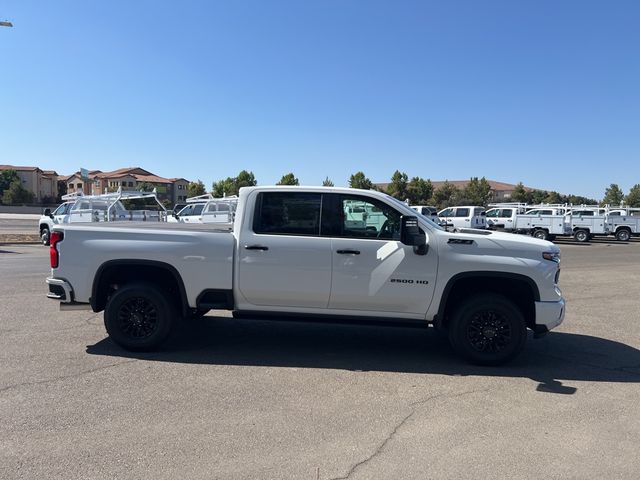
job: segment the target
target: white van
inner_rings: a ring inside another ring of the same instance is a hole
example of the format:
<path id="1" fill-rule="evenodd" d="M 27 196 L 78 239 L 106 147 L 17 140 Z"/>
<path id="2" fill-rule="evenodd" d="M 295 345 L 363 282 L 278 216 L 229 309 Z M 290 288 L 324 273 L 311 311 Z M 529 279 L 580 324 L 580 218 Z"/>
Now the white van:
<path id="1" fill-rule="evenodd" d="M 438 214 L 439 219 L 457 230 L 464 228 L 486 229 L 486 213 L 484 207 L 478 206 L 455 206 L 441 210 Z"/>

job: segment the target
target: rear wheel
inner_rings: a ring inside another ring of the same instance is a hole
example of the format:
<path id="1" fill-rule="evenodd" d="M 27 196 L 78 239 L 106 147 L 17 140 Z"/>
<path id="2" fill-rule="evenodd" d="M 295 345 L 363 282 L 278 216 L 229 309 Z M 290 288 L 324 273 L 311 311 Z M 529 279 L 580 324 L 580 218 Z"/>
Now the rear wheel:
<path id="1" fill-rule="evenodd" d="M 47 226 L 43 226 L 40 231 L 40 238 L 43 245 L 48 246 L 49 244 L 50 236 L 50 232 L 48 227 Z"/>
<path id="2" fill-rule="evenodd" d="M 577 242 L 581 242 L 581 243 L 585 242 L 589 240 L 589 233 L 585 230 L 576 230 L 574 233 L 574 238 Z"/>
<path id="3" fill-rule="evenodd" d="M 449 339 L 452 346 L 457 353 L 473 363 L 483 365 L 498 365 L 506 362 L 514 358 L 523 350 L 526 339 L 526 326 L 523 314 L 514 304 L 502 295 L 488 293 L 475 296 L 463 302 L 454 312 L 449 327 Z"/>
<path id="4" fill-rule="evenodd" d="M 110 298 L 107 303 L 104 314 L 104 321 L 107 332 L 114 342 L 127 350 L 138 351 L 152 350 L 160 345 L 169 335 L 176 314 L 173 306 L 162 291 L 151 285 L 145 284 L 130 284 L 118 289 Z"/>
<path id="5" fill-rule="evenodd" d="M 631 235 L 628 229 L 621 229 L 616 232 L 615 236 L 618 241 L 626 242 L 630 240 Z"/>
<path id="6" fill-rule="evenodd" d="M 538 239 L 545 240 L 549 239 L 548 238 L 548 234 L 545 230 L 541 229 L 538 229 L 533 232 L 533 236 Z"/>

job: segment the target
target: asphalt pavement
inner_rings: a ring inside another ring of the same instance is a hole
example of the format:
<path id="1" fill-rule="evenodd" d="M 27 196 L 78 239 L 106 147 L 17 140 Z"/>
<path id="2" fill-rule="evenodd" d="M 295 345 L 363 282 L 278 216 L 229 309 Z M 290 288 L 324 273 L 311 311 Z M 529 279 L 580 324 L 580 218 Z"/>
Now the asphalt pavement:
<path id="1" fill-rule="evenodd" d="M 589 244 L 561 243 L 563 254 L 561 284 L 568 302 L 565 324 L 541 340 L 529 339 L 524 354 L 506 367 L 475 367 L 462 362 L 431 329 L 350 326 L 232 319 L 227 313 L 210 314 L 201 321 L 185 323 L 163 351 L 138 355 L 123 351 L 106 338 L 101 315 L 89 311 L 59 312 L 57 302 L 47 299 L 44 280 L 48 272 L 48 249 L 41 246 L 0 246 L 0 440 L 0 479 L 85 479 L 89 478 L 192 479 L 456 479 L 605 478 L 636 479 L 640 470 L 640 349 L 640 242 L 623 243 L 599 240 Z"/>

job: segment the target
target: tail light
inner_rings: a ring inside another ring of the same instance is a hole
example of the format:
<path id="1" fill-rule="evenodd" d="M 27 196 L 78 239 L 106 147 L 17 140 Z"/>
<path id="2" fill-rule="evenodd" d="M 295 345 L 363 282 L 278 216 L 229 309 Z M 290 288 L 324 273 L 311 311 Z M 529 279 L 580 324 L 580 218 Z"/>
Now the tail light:
<path id="1" fill-rule="evenodd" d="M 51 268 L 57 268 L 59 264 L 59 253 L 57 249 L 57 244 L 62 241 L 64 237 L 63 232 L 53 231 L 50 235 L 50 260 Z"/>

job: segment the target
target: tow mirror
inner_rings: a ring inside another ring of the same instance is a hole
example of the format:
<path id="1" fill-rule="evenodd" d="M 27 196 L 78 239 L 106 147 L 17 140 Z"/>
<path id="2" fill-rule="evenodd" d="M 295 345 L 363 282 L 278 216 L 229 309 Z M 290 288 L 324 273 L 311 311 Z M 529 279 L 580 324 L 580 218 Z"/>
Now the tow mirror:
<path id="1" fill-rule="evenodd" d="M 51 211 L 50 208 L 46 208 L 44 211 L 44 216 L 52 217 Z"/>
<path id="2" fill-rule="evenodd" d="M 418 218 L 415 216 L 402 215 L 401 219 L 400 240 L 403 244 L 414 247 L 414 251 L 416 254 L 423 255 L 427 253 L 426 234 L 419 228 Z"/>

